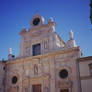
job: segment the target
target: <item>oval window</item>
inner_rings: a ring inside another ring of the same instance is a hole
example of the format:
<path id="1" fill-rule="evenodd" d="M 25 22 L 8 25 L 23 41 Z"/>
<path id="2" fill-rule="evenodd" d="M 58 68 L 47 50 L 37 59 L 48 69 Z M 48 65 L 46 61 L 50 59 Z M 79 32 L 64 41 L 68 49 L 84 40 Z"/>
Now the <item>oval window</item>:
<path id="1" fill-rule="evenodd" d="M 39 18 L 35 18 L 33 21 L 33 25 L 35 25 L 35 26 L 39 24 L 40 20 Z"/>
<path id="2" fill-rule="evenodd" d="M 12 79 L 12 84 L 16 84 L 18 79 L 15 75 Z"/>

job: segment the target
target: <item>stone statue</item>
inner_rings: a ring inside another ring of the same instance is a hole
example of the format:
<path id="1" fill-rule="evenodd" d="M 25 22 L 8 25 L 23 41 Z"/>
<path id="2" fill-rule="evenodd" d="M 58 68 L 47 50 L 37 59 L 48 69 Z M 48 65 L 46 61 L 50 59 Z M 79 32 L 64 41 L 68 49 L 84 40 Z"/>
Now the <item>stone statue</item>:
<path id="1" fill-rule="evenodd" d="M 70 40 L 73 40 L 74 38 L 72 30 L 70 30 Z"/>

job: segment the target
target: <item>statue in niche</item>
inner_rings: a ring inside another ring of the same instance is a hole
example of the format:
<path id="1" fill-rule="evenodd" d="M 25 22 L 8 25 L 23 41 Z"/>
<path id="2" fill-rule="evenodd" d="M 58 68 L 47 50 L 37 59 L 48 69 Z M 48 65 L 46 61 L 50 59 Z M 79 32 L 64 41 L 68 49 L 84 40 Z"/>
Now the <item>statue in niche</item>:
<path id="1" fill-rule="evenodd" d="M 34 68 L 34 75 L 38 75 L 38 67 L 35 63 Z"/>
<path id="2" fill-rule="evenodd" d="M 45 41 L 44 44 L 44 48 L 47 49 L 47 41 Z"/>

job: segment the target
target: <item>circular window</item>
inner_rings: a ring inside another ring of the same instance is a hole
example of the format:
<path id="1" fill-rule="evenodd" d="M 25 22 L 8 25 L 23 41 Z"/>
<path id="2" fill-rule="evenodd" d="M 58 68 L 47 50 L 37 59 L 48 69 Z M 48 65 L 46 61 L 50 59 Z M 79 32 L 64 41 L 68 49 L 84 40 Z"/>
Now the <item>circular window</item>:
<path id="1" fill-rule="evenodd" d="M 33 25 L 38 25 L 40 21 L 40 19 L 39 18 L 35 18 L 33 21 Z"/>
<path id="2" fill-rule="evenodd" d="M 64 69 L 60 71 L 59 74 L 60 78 L 62 78 L 63 79 L 68 77 L 68 71 L 65 69 Z"/>
<path id="3" fill-rule="evenodd" d="M 17 78 L 15 75 L 12 79 L 12 83 L 15 84 L 16 84 L 18 79 Z"/>

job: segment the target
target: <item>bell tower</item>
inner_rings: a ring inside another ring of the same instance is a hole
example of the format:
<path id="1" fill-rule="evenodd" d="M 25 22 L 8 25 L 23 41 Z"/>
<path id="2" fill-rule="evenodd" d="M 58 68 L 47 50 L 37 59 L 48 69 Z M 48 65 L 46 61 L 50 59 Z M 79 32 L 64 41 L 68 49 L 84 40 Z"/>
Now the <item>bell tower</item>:
<path id="1" fill-rule="evenodd" d="M 60 47 L 64 47 L 65 45 L 64 41 L 59 37 L 55 31 L 55 25 L 56 25 L 52 17 L 49 19 L 48 20 L 46 25 L 44 22 L 44 18 L 38 14 L 35 14 L 32 18 L 30 24 L 30 28 L 28 30 L 25 28 L 22 29 L 20 33 L 21 37 L 20 50 L 20 57 L 24 56 L 28 56 L 41 55 L 47 53 L 51 51 L 59 48 Z"/>
<path id="2" fill-rule="evenodd" d="M 30 23 L 32 28 L 34 27 L 41 26 L 43 23 L 44 25 L 44 18 L 41 16 L 37 14 L 35 14 L 32 18 L 32 19 Z"/>

